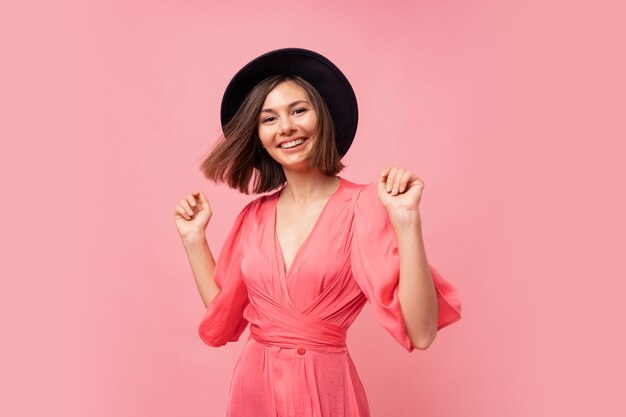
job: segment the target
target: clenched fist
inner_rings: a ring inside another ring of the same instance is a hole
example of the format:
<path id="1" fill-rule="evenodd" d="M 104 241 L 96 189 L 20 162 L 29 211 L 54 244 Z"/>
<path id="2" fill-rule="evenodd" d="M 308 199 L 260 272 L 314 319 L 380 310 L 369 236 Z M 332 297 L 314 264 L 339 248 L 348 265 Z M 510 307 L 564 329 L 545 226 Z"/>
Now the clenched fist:
<path id="1" fill-rule="evenodd" d="M 179 205 L 176 207 L 174 216 L 175 224 L 182 239 L 195 234 L 203 234 L 212 215 L 212 212 L 208 201 L 202 192 L 198 191 L 194 191 L 180 200 Z"/>
<path id="2" fill-rule="evenodd" d="M 410 218 L 414 218 L 419 217 L 419 207 L 424 187 L 424 180 L 412 172 L 408 170 L 394 166 L 388 166 L 382 171 L 378 181 L 378 195 L 381 202 L 388 212 L 391 219 L 400 222 Z"/>

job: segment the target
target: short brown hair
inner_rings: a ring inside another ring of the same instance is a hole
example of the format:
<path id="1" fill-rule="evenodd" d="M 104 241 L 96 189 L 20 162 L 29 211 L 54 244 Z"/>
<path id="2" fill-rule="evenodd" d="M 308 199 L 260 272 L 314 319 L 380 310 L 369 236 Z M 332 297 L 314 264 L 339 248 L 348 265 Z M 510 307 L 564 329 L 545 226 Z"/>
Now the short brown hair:
<path id="1" fill-rule="evenodd" d="M 279 74 L 267 78 L 257 84 L 247 96 L 232 119 L 224 127 L 220 140 L 212 148 L 201 164 L 200 170 L 206 178 L 215 182 L 225 182 L 229 187 L 237 189 L 245 194 L 249 194 L 248 186 L 252 176 L 256 174 L 254 178 L 253 193 L 258 194 L 273 190 L 284 184 L 286 180 L 282 166 L 271 157 L 262 146 L 258 133 L 258 120 L 262 106 L 268 93 L 279 84 L 286 81 L 292 81 L 304 89 L 316 112 L 318 119 L 316 133 L 317 140 L 308 157 L 309 166 L 316 167 L 325 175 L 334 176 L 345 168 L 335 142 L 335 129 L 331 113 L 319 92 L 308 82 L 301 77 L 289 74 Z"/>

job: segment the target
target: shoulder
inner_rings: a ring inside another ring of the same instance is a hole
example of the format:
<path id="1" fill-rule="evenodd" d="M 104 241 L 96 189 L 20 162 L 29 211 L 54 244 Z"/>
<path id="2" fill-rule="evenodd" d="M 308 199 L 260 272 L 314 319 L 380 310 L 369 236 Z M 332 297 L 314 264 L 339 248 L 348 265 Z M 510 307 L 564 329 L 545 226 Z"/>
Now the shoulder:
<path id="1" fill-rule="evenodd" d="M 357 222 L 360 219 L 366 219 L 370 221 L 377 218 L 384 218 L 386 215 L 386 210 L 382 204 L 378 195 L 378 181 L 372 181 L 365 183 L 358 183 L 343 179 L 346 188 L 350 190 L 352 203 Z"/>
<path id="2" fill-rule="evenodd" d="M 344 186 L 352 195 L 357 201 L 370 200 L 374 198 L 378 201 L 377 181 L 372 181 L 364 183 L 359 183 L 355 182 L 342 178 Z"/>
<path id="3" fill-rule="evenodd" d="M 356 195 L 358 195 L 363 192 L 371 193 L 371 192 L 376 190 L 376 182 L 374 181 L 369 182 L 365 183 L 359 183 L 349 180 L 345 178 L 341 177 L 342 181 L 343 187 L 350 192 Z"/>
<path id="4" fill-rule="evenodd" d="M 280 190 L 276 190 L 269 193 L 263 194 L 256 197 L 247 203 L 241 210 L 240 215 L 245 217 L 260 215 L 269 208 L 269 204 L 271 200 L 278 196 Z"/>

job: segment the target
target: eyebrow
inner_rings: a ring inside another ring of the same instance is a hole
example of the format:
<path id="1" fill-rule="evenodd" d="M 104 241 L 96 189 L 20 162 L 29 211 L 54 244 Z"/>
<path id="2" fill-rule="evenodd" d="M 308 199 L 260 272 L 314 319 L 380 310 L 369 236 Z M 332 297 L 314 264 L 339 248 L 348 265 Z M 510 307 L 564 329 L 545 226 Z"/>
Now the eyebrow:
<path id="1" fill-rule="evenodd" d="M 298 100 L 291 103 L 290 103 L 288 107 L 292 107 L 297 104 L 300 103 L 308 103 L 308 101 L 304 100 Z M 261 113 L 268 112 L 273 112 L 273 109 L 269 108 L 267 108 L 261 110 Z"/>

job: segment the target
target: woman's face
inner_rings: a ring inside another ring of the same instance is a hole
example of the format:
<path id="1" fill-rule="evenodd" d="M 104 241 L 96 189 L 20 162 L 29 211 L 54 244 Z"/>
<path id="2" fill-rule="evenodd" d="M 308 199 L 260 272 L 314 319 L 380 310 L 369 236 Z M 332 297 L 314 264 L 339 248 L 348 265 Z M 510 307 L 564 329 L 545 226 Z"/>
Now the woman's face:
<path id="1" fill-rule="evenodd" d="M 272 158 L 284 166 L 293 168 L 304 165 L 307 156 L 314 146 L 317 123 L 317 115 L 304 89 L 292 82 L 286 81 L 276 86 L 266 97 L 259 116 L 258 125 L 258 135 L 263 145 Z M 290 143 L 296 139 L 304 139 L 304 143 Z"/>

